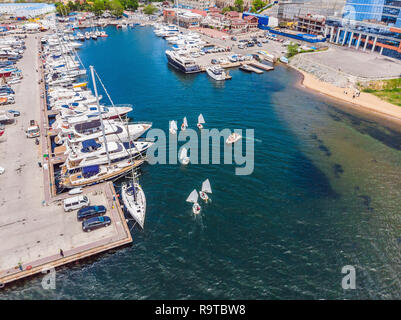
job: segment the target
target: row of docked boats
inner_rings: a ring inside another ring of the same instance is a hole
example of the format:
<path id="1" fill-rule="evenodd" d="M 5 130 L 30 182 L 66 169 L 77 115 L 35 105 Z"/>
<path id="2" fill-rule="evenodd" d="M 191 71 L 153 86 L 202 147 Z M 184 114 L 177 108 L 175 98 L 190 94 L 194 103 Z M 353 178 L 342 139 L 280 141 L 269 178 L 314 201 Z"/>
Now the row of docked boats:
<path id="1" fill-rule="evenodd" d="M 51 125 L 51 135 L 54 139 L 55 148 L 51 152 L 64 158 L 58 178 L 58 184 L 61 189 L 68 189 L 73 193 L 80 193 L 84 187 L 109 180 L 114 181 L 122 176 L 133 175 L 133 180 L 122 188 L 124 205 L 133 218 L 143 227 L 146 208 L 146 199 L 137 179 L 137 170 L 145 161 L 145 152 L 155 143 L 141 138 L 153 125 L 149 122 L 131 122 L 126 115 L 133 110 L 132 105 L 115 105 L 110 99 L 110 105 L 102 104 L 103 98 L 98 92 L 97 83 L 101 83 L 104 93 L 109 97 L 107 92 L 94 68 L 90 66 L 90 78 L 93 84 L 94 93 L 88 89 L 87 70 L 83 68 L 77 51 L 80 47 L 62 31 L 58 31 L 52 34 L 47 35 L 41 39 L 42 47 L 41 55 L 44 69 L 44 77 L 47 108 L 55 117 Z"/>

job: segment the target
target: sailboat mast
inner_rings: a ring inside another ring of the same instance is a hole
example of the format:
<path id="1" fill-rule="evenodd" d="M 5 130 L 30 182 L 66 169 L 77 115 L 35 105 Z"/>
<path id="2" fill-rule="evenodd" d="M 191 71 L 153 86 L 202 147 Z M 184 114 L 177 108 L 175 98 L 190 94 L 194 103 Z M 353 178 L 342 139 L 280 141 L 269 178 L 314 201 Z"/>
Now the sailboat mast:
<path id="1" fill-rule="evenodd" d="M 102 131 L 104 142 L 108 160 L 108 165 L 109 167 L 111 163 L 109 154 L 107 142 L 105 134 L 105 130 L 103 120 L 99 102 L 99 100 L 96 83 L 94 75 L 94 67 L 92 66 L 90 66 L 91 75 L 95 93 L 98 110 L 100 120 L 101 124 Z"/>

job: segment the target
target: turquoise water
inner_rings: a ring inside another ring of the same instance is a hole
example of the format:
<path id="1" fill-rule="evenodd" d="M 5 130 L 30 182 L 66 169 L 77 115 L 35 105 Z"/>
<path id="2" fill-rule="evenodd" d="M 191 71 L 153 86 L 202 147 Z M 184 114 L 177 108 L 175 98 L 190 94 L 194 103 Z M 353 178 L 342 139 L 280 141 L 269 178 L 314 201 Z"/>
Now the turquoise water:
<path id="1" fill-rule="evenodd" d="M 57 290 L 43 291 L 40 276 L 11 286 L 0 292 L 0 298 L 98 299 L 330 299 L 401 298 L 400 263 L 401 135 L 370 119 L 343 111 L 344 107 L 329 99 L 299 88 L 299 75 L 287 67 L 277 67 L 274 71 L 260 75 L 244 73 L 239 70 L 231 70 L 233 80 L 218 85 L 205 74 L 184 75 L 169 67 L 164 54 L 168 43 L 154 35 L 150 27 L 124 31 L 108 28 L 109 38 L 85 42 L 80 55 L 86 67 L 92 63 L 100 75 L 115 103 L 130 103 L 135 106 L 131 117 L 136 121 L 153 121 L 153 127 L 168 131 L 168 120 L 186 118 L 193 129 L 199 113 L 204 115 L 208 128 L 255 128 L 255 170 L 251 176 L 234 176 L 234 165 L 145 165 L 142 170 L 141 184 L 146 194 L 148 207 L 144 231 L 134 227 L 132 245 L 59 270 L 57 274 Z M 201 217 L 194 218 L 190 206 L 185 199 L 194 188 L 198 189 L 207 177 L 213 188 L 212 203 L 203 206 Z M 341 286 L 341 270 L 346 264 L 356 267 L 356 290 L 343 290 Z"/>

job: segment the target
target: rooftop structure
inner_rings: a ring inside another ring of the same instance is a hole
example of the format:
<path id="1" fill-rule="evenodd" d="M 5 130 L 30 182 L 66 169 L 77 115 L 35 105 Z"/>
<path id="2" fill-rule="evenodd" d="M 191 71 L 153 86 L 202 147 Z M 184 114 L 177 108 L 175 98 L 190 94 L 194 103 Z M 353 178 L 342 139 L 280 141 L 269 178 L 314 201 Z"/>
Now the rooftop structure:
<path id="1" fill-rule="evenodd" d="M 55 10 L 55 6 L 53 4 L 39 3 L 0 3 L 0 14 L 6 14 L 11 15 L 17 17 L 23 17 L 30 18 L 34 17 L 51 12 Z"/>

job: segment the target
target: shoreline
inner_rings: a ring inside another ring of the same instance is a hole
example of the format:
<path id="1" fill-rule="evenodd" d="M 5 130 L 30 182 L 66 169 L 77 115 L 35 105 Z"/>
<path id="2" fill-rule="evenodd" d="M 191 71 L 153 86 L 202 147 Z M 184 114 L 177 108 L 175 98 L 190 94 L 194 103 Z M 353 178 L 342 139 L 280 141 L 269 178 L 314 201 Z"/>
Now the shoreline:
<path id="1" fill-rule="evenodd" d="M 401 125 L 401 107 L 392 104 L 381 99 L 370 93 L 360 92 L 360 96 L 353 99 L 351 93 L 347 94 L 344 93 L 344 89 L 318 79 L 313 75 L 289 64 L 286 65 L 303 75 L 300 81 L 300 86 L 315 91 L 313 92 L 319 93 L 337 100 L 348 105 L 345 109 L 349 109 L 349 107 L 353 110 L 364 113 L 377 116 L 390 121 L 397 125 Z"/>

